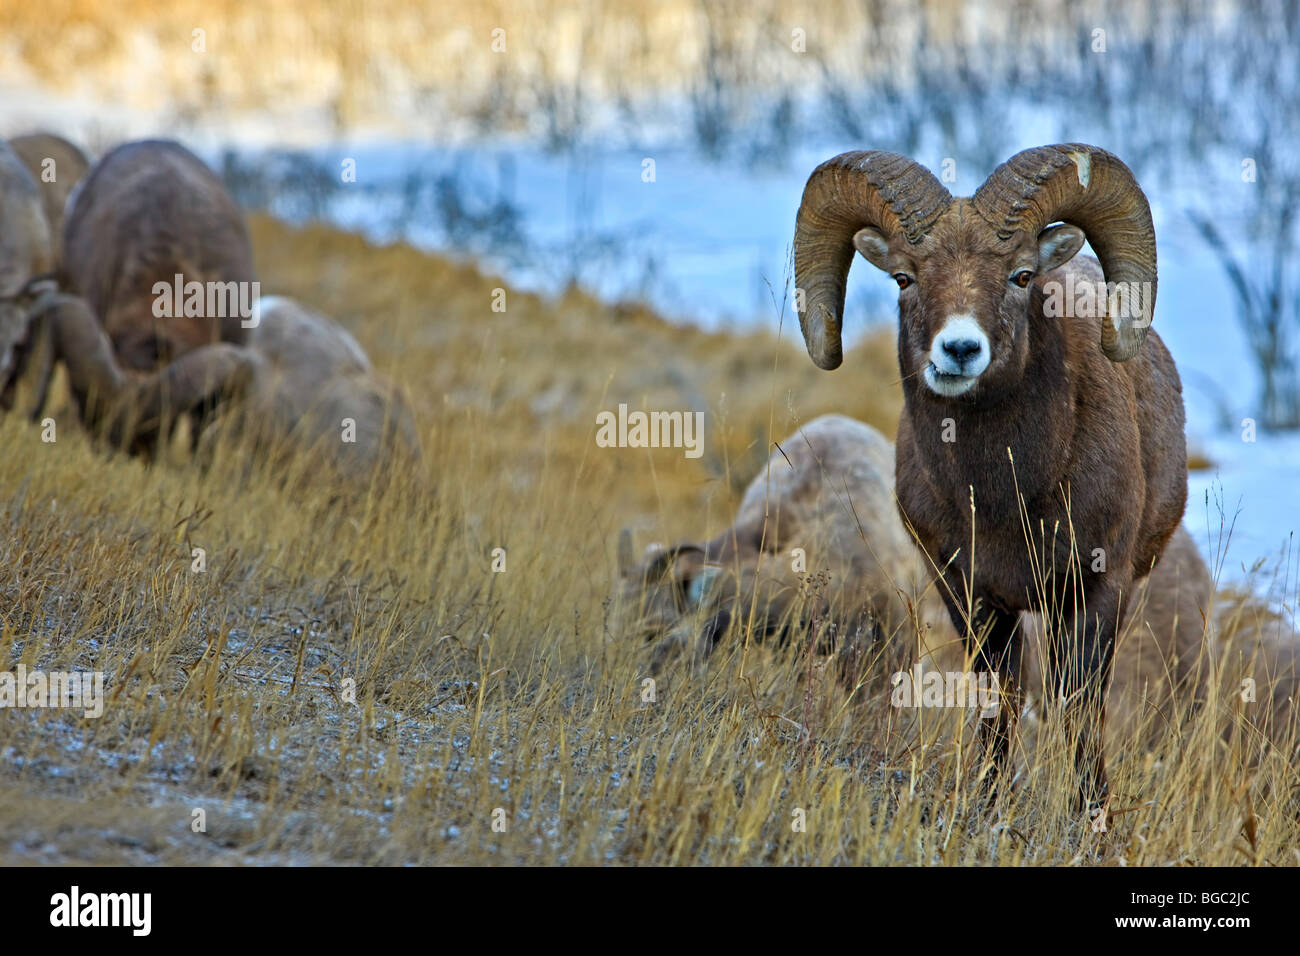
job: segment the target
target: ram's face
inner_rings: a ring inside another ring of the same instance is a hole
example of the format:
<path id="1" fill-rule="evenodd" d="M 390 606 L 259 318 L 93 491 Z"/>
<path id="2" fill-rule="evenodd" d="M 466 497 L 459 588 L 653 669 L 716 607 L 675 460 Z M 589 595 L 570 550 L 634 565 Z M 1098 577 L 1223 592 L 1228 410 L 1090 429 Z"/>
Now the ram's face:
<path id="1" fill-rule="evenodd" d="M 647 548 L 643 561 L 620 576 L 618 602 L 620 631 L 625 635 L 632 635 L 645 640 L 656 640 L 679 628 L 699 605 L 707 584 L 713 581 L 712 569 L 706 563 L 703 550 L 697 545 L 681 545 L 666 549 L 658 544 Z"/>
<path id="2" fill-rule="evenodd" d="M 899 235 L 888 240 L 879 232 L 870 228 L 859 231 L 853 241 L 861 254 L 892 277 L 899 287 L 900 327 L 899 350 L 902 372 L 936 400 L 975 400 L 992 398 L 1021 381 L 1028 353 L 1031 292 L 1035 279 L 1071 258 L 1083 243 L 1083 232 L 1069 225 L 1050 226 L 1036 237 L 1018 233 L 1003 241 L 967 204 L 959 199 L 920 242 L 912 245 Z"/>

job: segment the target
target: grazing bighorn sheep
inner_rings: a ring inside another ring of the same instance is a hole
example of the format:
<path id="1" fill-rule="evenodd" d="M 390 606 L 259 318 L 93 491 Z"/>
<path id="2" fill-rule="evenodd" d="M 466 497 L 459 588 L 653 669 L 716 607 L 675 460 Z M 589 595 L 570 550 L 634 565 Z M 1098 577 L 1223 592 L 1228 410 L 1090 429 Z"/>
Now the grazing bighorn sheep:
<path id="1" fill-rule="evenodd" d="M 911 651 L 916 629 L 948 631 L 946 616 L 933 597 L 921 600 L 927 578 L 913 546 L 897 518 L 893 484 L 893 447 L 876 429 L 843 416 L 829 415 L 814 419 L 778 445 L 761 473 L 747 486 L 733 524 L 709 542 L 650 548 L 640 566 L 635 564 L 630 533 L 625 530 L 619 539 L 619 565 L 626 632 L 655 641 L 653 669 L 658 670 L 670 655 L 685 648 L 705 657 L 731 625 L 753 621 L 757 635 L 781 634 L 791 625 L 816 621 L 826 642 L 839 641 L 842 663 L 852 668 L 854 652 L 890 644 L 900 659 Z"/>
<path id="2" fill-rule="evenodd" d="M 216 176 L 194 155 L 174 142 L 144 141 L 119 146 L 98 161 L 72 197 L 65 216 L 61 284 L 74 293 L 48 302 L 44 317 L 52 324 L 58 355 L 66 365 L 71 391 L 82 418 L 114 444 L 135 452 L 150 453 L 181 413 L 207 411 L 221 396 L 243 390 L 256 362 L 241 345 L 248 340 L 247 307 L 257 296 L 251 251 L 242 215 Z M 202 290 L 202 294 L 160 295 L 159 289 Z"/>
<path id="3" fill-rule="evenodd" d="M 54 289 L 52 274 L 54 263 L 51 239 L 38 185 L 13 149 L 0 139 L 0 407 L 7 411 L 15 404 L 19 382 L 28 368 L 35 367 L 41 382 L 36 385 L 37 395 L 31 414 L 38 415 L 52 359 L 52 349 L 43 335 L 44 327 L 35 321 L 35 314 Z"/>
<path id="4" fill-rule="evenodd" d="M 286 297 L 268 296 L 259 300 L 258 315 L 248 346 L 257 359 L 257 369 L 243 399 L 203 437 L 207 446 L 234 420 L 237 433 L 251 437 L 260 453 L 273 454 L 295 447 L 321 452 L 339 472 L 361 478 L 389 454 L 418 448 L 413 420 L 399 393 L 376 374 L 366 353 L 353 337 L 338 324 Z"/>
<path id="5" fill-rule="evenodd" d="M 1148 202 L 1126 165 L 1102 149 L 1072 143 L 1025 150 L 1001 165 L 971 198 L 954 198 L 931 173 L 905 156 L 877 151 L 847 152 L 817 167 L 807 183 L 797 216 L 794 243 L 796 303 L 808 352 L 822 369 L 839 367 L 845 283 L 854 250 L 895 278 L 900 288 L 898 353 L 905 403 L 898 434 L 897 481 L 899 509 L 925 554 L 944 578 L 942 590 L 954 623 L 976 649 L 982 667 L 997 669 L 1006 688 L 1017 668 L 1022 640 L 1016 632 L 1020 611 L 1039 610 L 1049 619 L 1047 682 L 1060 696 L 1068 739 L 1073 738 L 1081 804 L 1102 803 L 1108 794 L 1102 746 L 1103 704 L 1117 633 L 1135 582 L 1149 573 L 1180 521 L 1188 491 L 1181 386 L 1173 361 L 1158 336 L 1148 334 L 1156 290 L 1156 246 Z M 991 754 L 990 780 L 1004 761 L 1015 718 L 1014 694 L 1003 694 L 1004 706 L 984 735 Z M 1110 306 L 1101 279 L 1126 291 L 1130 315 Z M 1087 237 L 1101 262 L 1069 262 Z M 1060 288 L 1100 293 L 1070 301 L 1058 311 Z"/>
<path id="6" fill-rule="evenodd" d="M 64 138 L 48 133 L 35 133 L 10 139 L 10 145 L 34 177 L 40 189 L 56 262 L 60 257 L 60 246 L 64 216 L 69 196 L 90 167 L 90 160 L 82 150 Z"/>
<path id="7" fill-rule="evenodd" d="M 45 296 L 40 316 L 51 328 L 78 409 L 88 425 L 134 453 L 152 453 L 181 414 L 198 413 L 194 441 L 213 439 L 218 399 L 242 397 L 247 401 L 225 403 L 224 421 L 238 420 L 241 431 L 252 434 L 261 450 L 280 449 L 279 438 L 324 447 L 335 465 L 355 476 L 369 469 L 389 445 L 415 446 L 414 428 L 404 403 L 375 376 L 363 350 L 341 327 L 288 301 L 270 298 L 259 306 L 250 245 L 242 215 L 216 176 L 194 155 L 172 142 L 145 141 L 118 146 L 97 163 L 72 197 L 65 221 L 62 284 L 75 294 Z"/>

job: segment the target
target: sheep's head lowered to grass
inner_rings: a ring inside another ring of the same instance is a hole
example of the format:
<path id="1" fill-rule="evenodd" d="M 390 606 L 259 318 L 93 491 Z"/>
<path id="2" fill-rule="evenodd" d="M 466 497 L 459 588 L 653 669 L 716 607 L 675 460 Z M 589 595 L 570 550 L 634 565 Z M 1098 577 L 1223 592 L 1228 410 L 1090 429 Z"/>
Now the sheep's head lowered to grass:
<path id="1" fill-rule="evenodd" d="M 196 412 L 202 417 L 223 399 L 243 391 L 254 372 L 255 360 L 246 349 L 248 310 L 257 293 L 251 248 L 241 213 L 218 179 L 198 158 L 175 142 L 140 141 L 117 146 L 98 161 L 69 198 L 64 224 L 60 286 L 71 292 L 47 303 L 41 318 L 52 327 L 58 356 L 66 366 L 70 388 L 83 420 L 113 444 L 138 453 L 151 454 L 179 415 Z"/>
<path id="2" fill-rule="evenodd" d="M 1044 613 L 1052 636 L 1048 678 L 1066 702 L 1067 732 L 1075 735 L 1082 796 L 1102 800 L 1107 790 L 1100 745 L 1100 720 L 1081 708 L 1101 706 L 1114 648 L 1115 631 L 1135 582 L 1149 572 L 1181 519 L 1187 488 L 1181 386 L 1173 361 L 1150 326 L 1156 287 L 1156 243 L 1148 202 L 1126 165 L 1098 147 L 1069 144 L 1026 150 L 1000 166 L 971 198 L 954 198 L 932 174 L 905 156 L 871 151 L 845 153 L 817 167 L 808 181 L 796 221 L 794 249 L 797 306 L 809 354 L 824 370 L 839 367 L 845 282 L 855 249 L 900 285 L 898 353 L 905 403 L 896 446 L 899 508 L 929 560 L 946 575 L 945 595 L 953 621 L 1008 684 L 1020 654 L 1019 611 Z M 1015 708 L 1006 705 L 988 732 L 995 769 L 1005 758 Z M 1086 237 L 1101 260 L 1072 260 Z M 1102 279 L 1121 293 L 1110 297 Z"/>
<path id="3" fill-rule="evenodd" d="M 926 586 L 931 582 L 897 516 L 893 490 L 894 453 L 887 439 L 870 426 L 839 415 L 825 415 L 806 423 L 776 446 L 763 469 L 747 486 L 732 525 L 707 542 L 651 547 L 637 564 L 627 529 L 619 540 L 621 631 L 655 641 L 655 669 L 683 649 L 705 658 L 729 631 L 779 639 L 816 628 L 819 647 L 836 646 L 846 679 L 857 677 L 860 652 L 907 660 L 919 632 L 923 644 L 949 632 L 945 612 Z"/>

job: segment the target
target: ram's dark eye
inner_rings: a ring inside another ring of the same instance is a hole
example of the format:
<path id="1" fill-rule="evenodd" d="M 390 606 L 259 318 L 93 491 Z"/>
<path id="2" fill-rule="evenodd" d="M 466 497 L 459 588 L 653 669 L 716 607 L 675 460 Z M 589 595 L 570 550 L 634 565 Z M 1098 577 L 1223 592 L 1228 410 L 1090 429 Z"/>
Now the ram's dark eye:
<path id="1" fill-rule="evenodd" d="M 1034 273 L 1030 270 L 1025 269 L 1013 274 L 1010 281 L 1021 288 L 1026 288 L 1030 283 L 1034 277 Z"/>
<path id="2" fill-rule="evenodd" d="M 897 273 L 892 276 L 897 283 L 900 289 L 905 289 L 915 282 L 910 276 L 904 273 Z"/>

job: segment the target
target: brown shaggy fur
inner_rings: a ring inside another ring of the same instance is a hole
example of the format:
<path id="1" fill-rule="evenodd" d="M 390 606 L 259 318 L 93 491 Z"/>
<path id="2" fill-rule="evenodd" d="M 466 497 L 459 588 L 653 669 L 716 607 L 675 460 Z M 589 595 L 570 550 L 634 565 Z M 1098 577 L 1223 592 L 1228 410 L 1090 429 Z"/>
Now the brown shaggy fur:
<path id="1" fill-rule="evenodd" d="M 217 342 L 243 344 L 249 337 L 238 316 L 178 315 L 161 318 L 154 316 L 155 282 L 171 283 L 178 273 L 185 282 L 254 282 L 252 254 L 243 216 L 217 177 L 195 156 L 176 142 L 142 141 L 117 146 L 95 164 L 66 214 L 63 271 L 68 289 L 83 297 L 106 331 L 120 364 L 129 371 L 151 372 L 194 349 Z"/>

